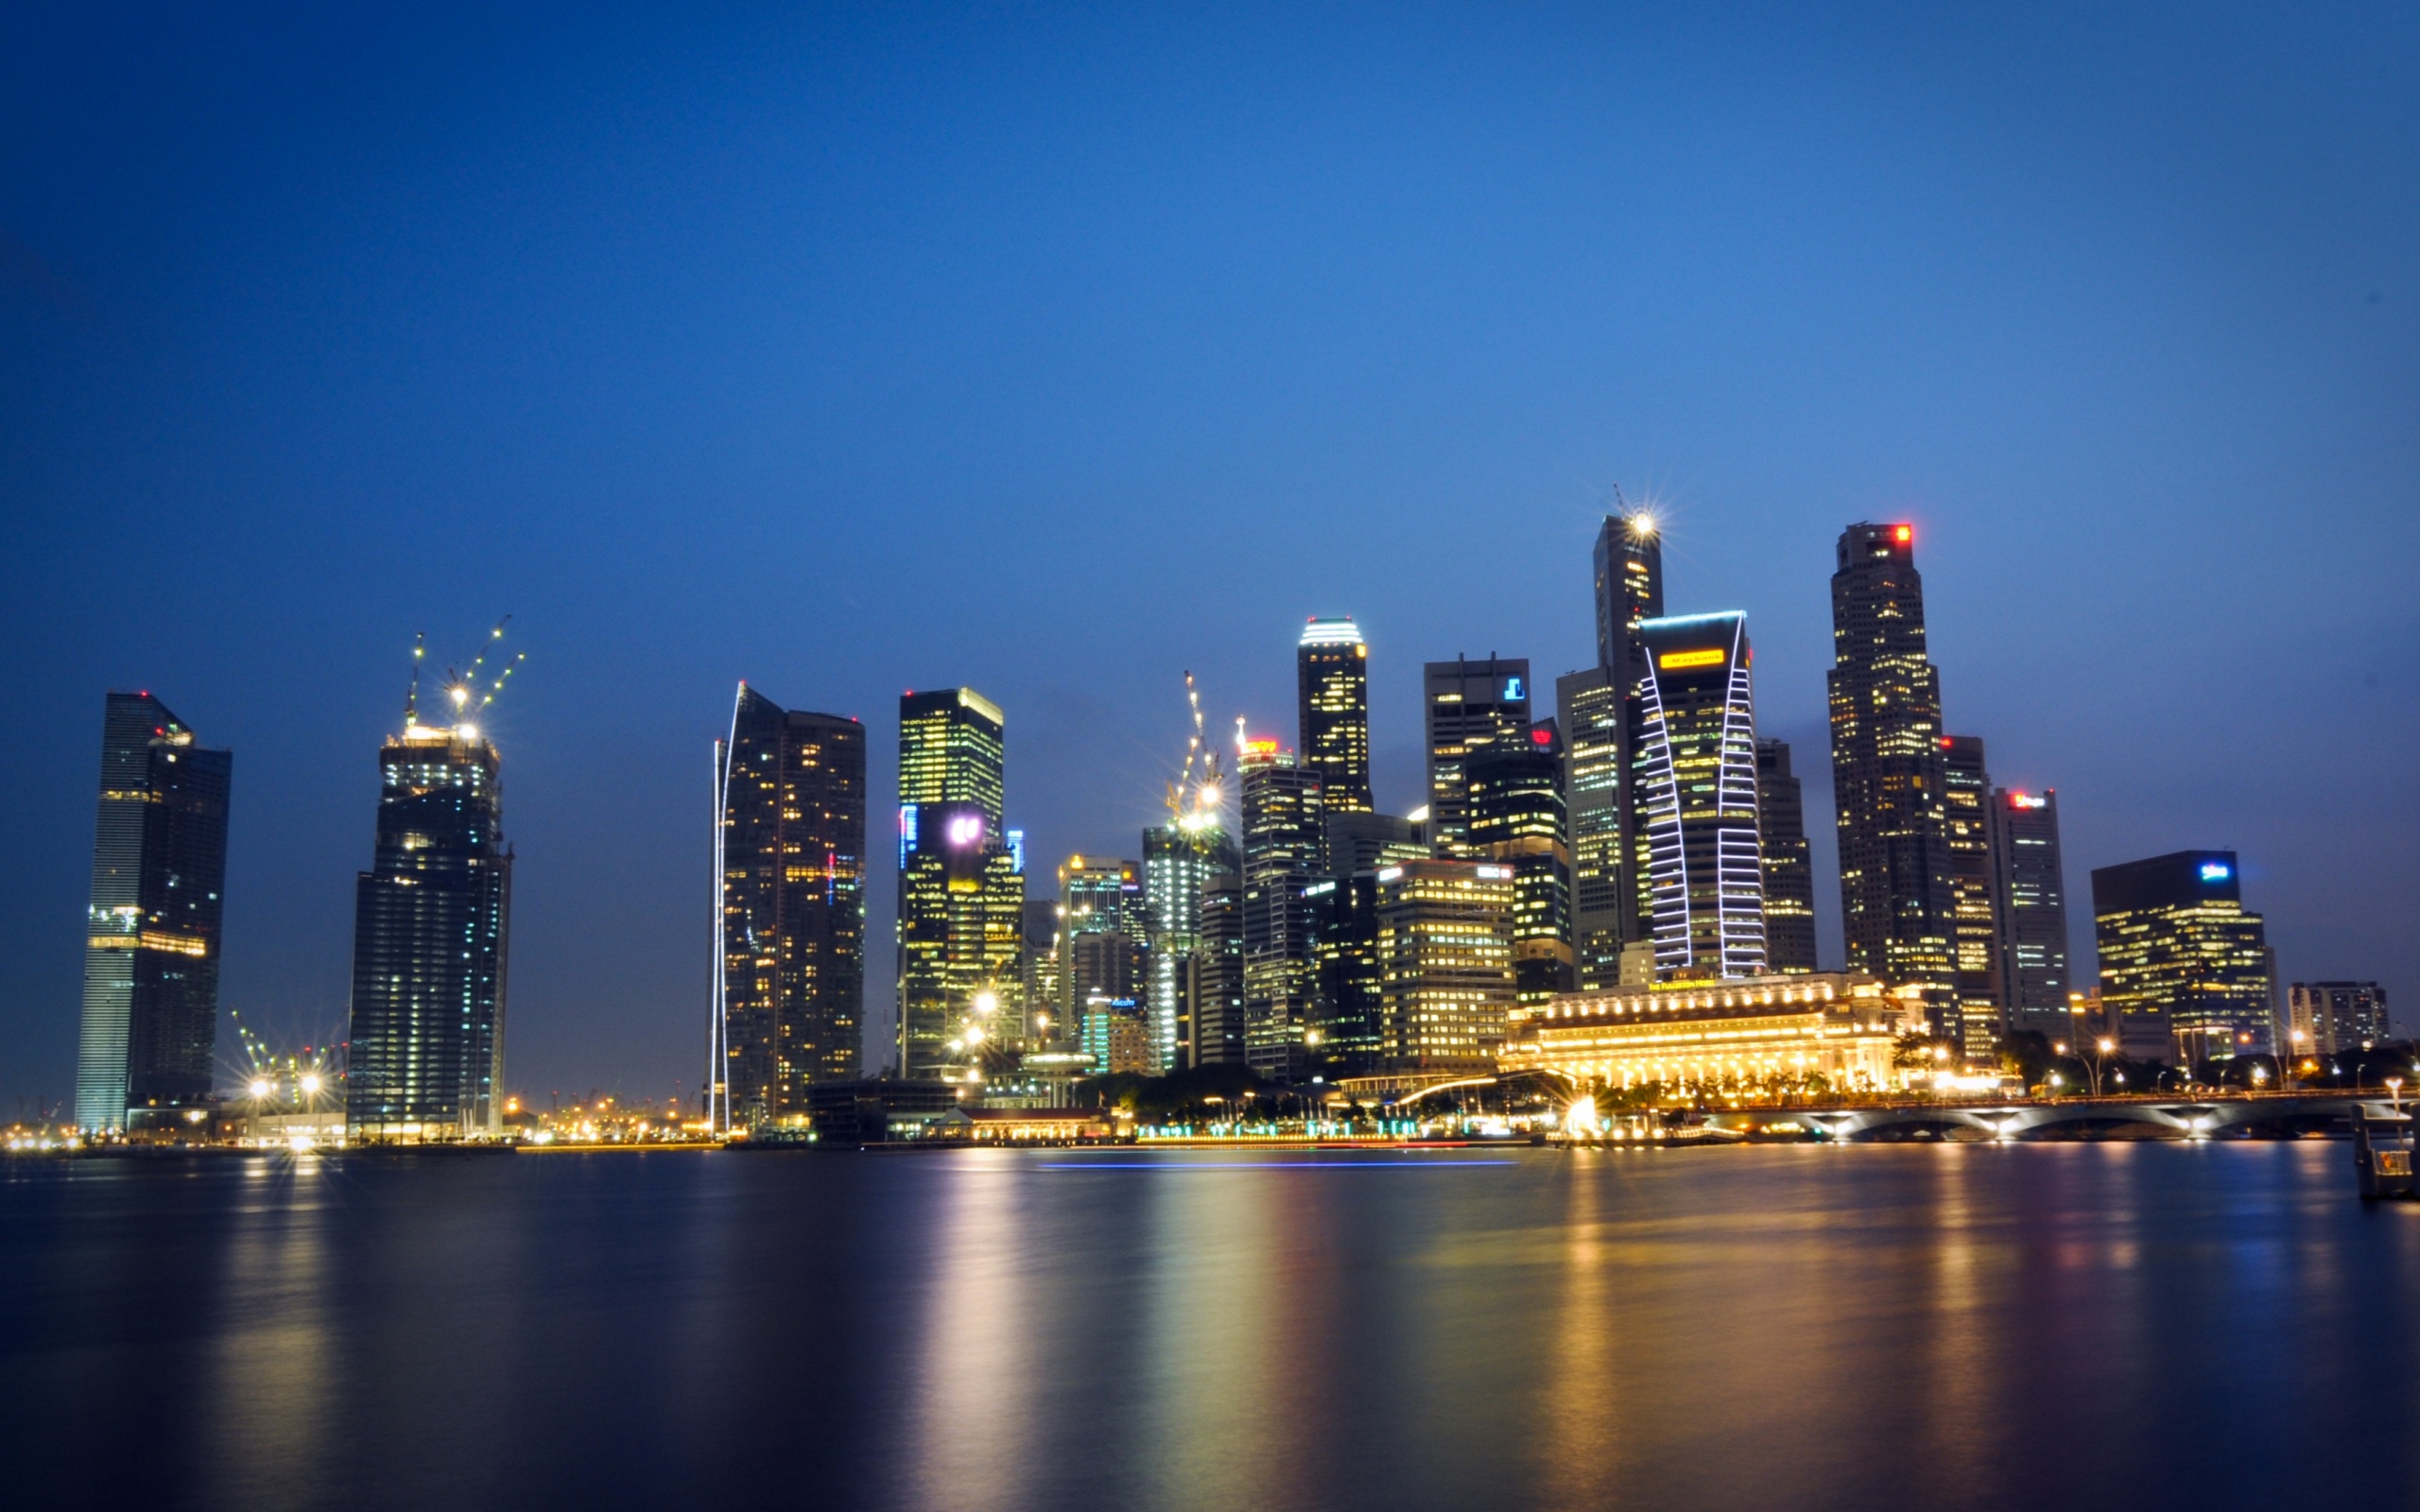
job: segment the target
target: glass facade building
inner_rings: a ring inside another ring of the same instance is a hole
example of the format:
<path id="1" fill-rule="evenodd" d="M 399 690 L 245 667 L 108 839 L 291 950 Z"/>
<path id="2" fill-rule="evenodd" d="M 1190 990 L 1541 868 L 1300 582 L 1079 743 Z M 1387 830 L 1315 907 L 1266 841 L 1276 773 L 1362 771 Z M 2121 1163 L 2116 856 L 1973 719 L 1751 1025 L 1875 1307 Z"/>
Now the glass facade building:
<path id="1" fill-rule="evenodd" d="M 2000 1031 L 2002 975 L 1998 911 L 1994 899 L 1996 872 L 1991 850 L 1991 784 L 1980 737 L 1939 736 L 1943 765 L 1944 832 L 1950 870 L 1954 977 L 1964 1047 L 1969 1056 L 1982 1057 L 1996 1050 Z"/>
<path id="2" fill-rule="evenodd" d="M 2036 1032 L 2054 1041 L 2072 1034 L 2067 920 L 2055 791 L 2037 794 L 1996 788 L 1990 799 L 1991 851 L 1996 877 L 1993 901 L 1996 915 L 2000 1008 L 2004 1032 Z"/>
<path id="3" fill-rule="evenodd" d="M 1686 980 L 1759 976 L 1767 971 L 1752 649 L 1740 612 L 1643 620 L 1639 632 L 1648 656 L 1634 781 L 1648 857 L 1654 957 L 1659 979 Z"/>
<path id="4" fill-rule="evenodd" d="M 1324 875 L 1323 791 L 1319 774 L 1305 769 L 1273 741 L 1248 743 L 1238 763 L 1242 834 L 1244 1018 L 1248 1064 L 1258 1074 L 1272 1080 L 1295 1081 L 1306 1074 L 1306 1037 L 1318 1017 L 1315 912 L 1305 891 Z"/>
<path id="5" fill-rule="evenodd" d="M 1531 725 L 1529 663 L 1526 659 L 1499 659 L 1492 656 L 1479 662 L 1463 659 L 1425 663 L 1424 681 L 1429 806 L 1428 835 L 1441 854 L 1464 854 L 1468 849 L 1468 762 L 1474 753 L 1494 744 L 1525 741 Z"/>
<path id="6" fill-rule="evenodd" d="M 1205 886 L 1201 906 L 1194 988 L 1192 994 L 1191 1063 L 1197 1065 L 1249 1064 L 1245 1012 L 1244 938 L 1245 893 L 1239 870 L 1212 876 Z"/>
<path id="7" fill-rule="evenodd" d="M 1608 729 L 1606 713 L 1593 711 L 1584 725 L 1577 710 L 1565 711 L 1561 727 L 1573 754 L 1575 868 L 1582 872 L 1597 869 L 1582 854 L 1594 847 L 1582 836 L 1604 823 L 1583 812 L 1581 772 L 1608 758 L 1612 762 L 1611 826 L 1617 838 L 1620 872 L 1616 878 L 1617 920 L 1609 949 L 1602 936 L 1602 905 L 1579 895 L 1594 891 L 1587 882 L 1576 882 L 1577 928 L 1599 941 L 1580 943 L 1580 974 L 1610 987 L 1617 983 L 1621 947 L 1651 940 L 1652 934 L 1645 833 L 1638 819 L 1638 794 L 1633 784 L 1641 740 L 1642 696 L 1649 667 L 1639 627 L 1644 621 L 1666 616 L 1660 528 L 1644 510 L 1605 516 L 1594 550 L 1595 601 L 1599 670 L 1620 709 Z M 1604 739 L 1616 744 L 1609 756 L 1591 755 L 1590 745 Z"/>
<path id="8" fill-rule="evenodd" d="M 1817 937 L 1812 905 L 1814 884 L 1809 843 L 1805 833 L 1802 785 L 1792 770 L 1789 746 L 1778 740 L 1761 739 L 1756 744 L 1759 823 L 1761 839 L 1766 950 L 1768 971 L 1775 974 L 1806 974 L 1817 971 Z"/>
<path id="9" fill-rule="evenodd" d="M 1327 809 L 1332 813 L 1366 813 L 1374 808 L 1370 780 L 1367 646 L 1351 617 L 1309 619 L 1298 644 L 1298 708 L 1301 765 L 1320 777 Z"/>
<path id="10" fill-rule="evenodd" d="M 866 747 L 863 726 L 854 718 L 785 709 L 742 682 L 727 739 L 717 743 L 716 852 L 719 881 L 717 1010 L 711 1116 L 719 1129 L 807 1119 L 809 1086 L 858 1077 L 864 974 L 864 868 L 867 828 Z"/>
<path id="11" fill-rule="evenodd" d="M 212 1090 L 233 754 L 198 746 L 192 730 L 149 693 L 111 694 L 105 699 L 75 1113 L 78 1127 L 99 1133 L 181 1116 L 173 1111 L 206 1102 Z"/>
<path id="12" fill-rule="evenodd" d="M 971 1030 L 994 1039 L 1022 1022 L 1024 879 L 1020 837 L 1004 828 L 1004 716 L 998 706 L 968 687 L 903 695 L 900 709 L 898 1002 L 895 1067 L 908 1080 L 972 1080 Z"/>
<path id="13" fill-rule="evenodd" d="M 1169 824 L 1144 831 L 1143 885 L 1150 953 L 1150 1015 L 1153 1053 L 1160 1070 L 1176 1070 L 1191 1062 L 1197 1011 L 1193 999 L 1199 985 L 1198 957 L 1202 947 L 1201 921 L 1204 899 L 1215 877 L 1236 871 L 1240 862 L 1215 812 L 1199 806 Z"/>
<path id="14" fill-rule="evenodd" d="M 1849 971 L 1876 975 L 1894 988 L 1913 986 L 1923 990 L 1930 1032 L 1963 1041 L 1963 1028 L 1957 999 L 1954 896 L 1948 846 L 1939 679 L 1927 653 L 1921 578 L 1914 565 L 1912 525 L 1861 523 L 1849 526 L 1839 539 L 1832 587 L 1835 664 L 1826 676 L 1843 925 Z"/>
<path id="15" fill-rule="evenodd" d="M 1564 749 L 1553 721 L 1535 724 L 1523 741 L 1492 744 L 1468 759 L 1468 844 L 1477 854 L 1512 870 L 1513 884 L 1512 924 L 1517 1001 L 1535 1004 L 1574 988 L 1571 854 L 1564 790 Z"/>
<path id="16" fill-rule="evenodd" d="M 412 722 L 383 745 L 373 866 L 357 879 L 347 1092 L 347 1123 L 355 1140 L 429 1142 L 492 1136 L 501 1127 L 511 856 L 501 833 L 500 757 L 472 725 L 434 726 Z"/>
<path id="17" fill-rule="evenodd" d="M 2241 907 L 2236 855 L 2228 850 L 2182 851 L 2091 872 L 2102 1010 L 2114 1022 L 2154 1018 L 2165 1026 L 2178 1057 L 2187 1065 L 2269 1049 L 2273 1026 L 2271 968 L 2263 919 Z"/>

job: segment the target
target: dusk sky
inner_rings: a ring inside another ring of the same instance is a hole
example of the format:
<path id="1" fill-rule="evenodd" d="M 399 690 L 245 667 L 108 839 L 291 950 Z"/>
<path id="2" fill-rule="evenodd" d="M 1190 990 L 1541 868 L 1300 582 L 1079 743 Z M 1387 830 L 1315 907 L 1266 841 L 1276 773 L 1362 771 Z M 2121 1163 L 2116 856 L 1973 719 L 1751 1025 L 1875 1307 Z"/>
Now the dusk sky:
<path id="1" fill-rule="evenodd" d="M 282 1042 L 342 1036 L 355 872 L 370 863 L 379 740 L 399 725 L 414 633 L 456 661 L 504 613 L 529 662 L 493 713 L 516 868 L 507 1066 L 513 1091 L 695 1095 L 704 1057 L 710 950 L 709 752 L 742 677 L 785 705 L 862 716 L 874 758 L 868 941 L 870 1039 L 889 1035 L 897 694 L 967 682 L 1007 709 L 1009 822 L 1027 831 L 1035 890 L 1071 850 L 1133 855 L 1184 747 L 1187 668 L 1213 720 L 1292 737 L 1293 639 L 1307 613 L 1353 613 L 1370 639 L 1379 805 L 1420 800 L 1419 663 L 1459 652 L 1529 656 L 1539 685 L 1594 658 L 1588 548 L 1614 488 L 1665 516 L 1669 608 L 1749 612 L 1762 732 L 1789 740 L 1808 788 L 1826 966 L 1840 961 L 1824 705 L 1833 540 L 1857 519 L 1912 521 L 1949 727 L 1984 737 L 1996 782 L 2060 790 L 2078 976 L 2089 980 L 2089 868 L 2187 847 L 2235 847 L 2286 979 L 2372 977 L 2419 1023 L 2420 673 L 2420 9 L 2208 5 L 1947 15 L 1939 8 L 1284 7 L 699 9 L 18 6 L 0 18 L 0 624 L 14 656 L 0 740 L 0 1114 L 72 1086 L 103 693 L 148 688 L 236 763 L 222 998 Z"/>

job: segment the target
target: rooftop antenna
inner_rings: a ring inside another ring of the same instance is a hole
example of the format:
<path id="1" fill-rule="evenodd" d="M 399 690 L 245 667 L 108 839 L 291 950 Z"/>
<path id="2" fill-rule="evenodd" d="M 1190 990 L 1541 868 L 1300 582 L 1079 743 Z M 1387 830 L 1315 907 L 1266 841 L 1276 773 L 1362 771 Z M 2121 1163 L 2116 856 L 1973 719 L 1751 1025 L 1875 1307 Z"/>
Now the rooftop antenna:
<path id="1" fill-rule="evenodd" d="M 425 632 L 416 632 L 416 641 L 406 698 L 406 724 L 407 729 L 416 725 L 418 721 L 417 703 L 421 668 L 425 649 Z"/>

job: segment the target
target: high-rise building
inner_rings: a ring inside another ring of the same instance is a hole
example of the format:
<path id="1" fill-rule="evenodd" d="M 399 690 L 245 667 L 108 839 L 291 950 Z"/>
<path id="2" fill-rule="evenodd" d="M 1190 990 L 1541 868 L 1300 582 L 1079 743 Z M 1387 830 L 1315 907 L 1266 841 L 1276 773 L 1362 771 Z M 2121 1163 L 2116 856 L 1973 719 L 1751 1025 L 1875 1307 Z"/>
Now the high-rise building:
<path id="1" fill-rule="evenodd" d="M 1023 1020 L 1024 879 L 1021 836 L 1003 828 L 1005 719 L 999 707 L 968 687 L 903 695 L 900 709 L 900 757 L 897 1070 L 906 1079 L 968 1081 L 969 1044 L 998 1037 Z"/>
<path id="2" fill-rule="evenodd" d="M 1996 863 L 1991 851 L 1991 784 L 1980 737 L 1943 735 L 1937 739 L 1943 761 L 1944 832 L 1950 866 L 1953 965 L 1964 1047 L 1969 1056 L 1986 1056 L 1996 1047 L 2001 1025 L 2001 972 L 1997 910 L 1995 899 Z"/>
<path id="3" fill-rule="evenodd" d="M 1061 903 L 1050 898 L 1028 898 L 1024 905 L 1023 1001 L 1025 1019 L 1021 1034 L 1029 1048 L 1047 1049 L 1068 1041 L 1078 1027 L 1062 1014 L 1063 978 Z"/>
<path id="4" fill-rule="evenodd" d="M 2067 927 L 2055 791 L 2047 789 L 2038 795 L 1995 788 L 1990 805 L 1992 858 L 2003 1032 L 2036 1032 L 2054 1041 L 2071 1033 Z"/>
<path id="5" fill-rule="evenodd" d="M 1516 998 L 1512 936 L 1513 883 L 1511 868 L 1484 862 L 1430 858 L 1384 868 L 1374 874 L 1375 951 L 1380 987 L 1379 1053 L 1386 1070 L 1401 1072 L 1491 1072 Z"/>
<path id="6" fill-rule="evenodd" d="M 357 879 L 346 1113 L 354 1139 L 437 1142 L 494 1134 L 501 1126 L 511 854 L 501 834 L 500 754 L 474 725 L 435 726 L 408 718 L 402 733 L 385 740 L 380 755 L 381 782 L 373 867 Z"/>
<path id="7" fill-rule="evenodd" d="M 1318 1016 L 1314 910 L 1304 891 L 1324 874 L 1323 796 L 1320 776 L 1298 765 L 1294 756 L 1271 740 L 1247 743 L 1239 761 L 1242 840 L 1244 1011 L 1248 1062 L 1256 1073 L 1274 1080 L 1297 1080 L 1306 1074 L 1306 1036 Z"/>
<path id="8" fill-rule="evenodd" d="M 1565 804 L 1563 746 L 1553 720 L 1535 724 L 1523 741 L 1493 743 L 1468 758 L 1468 846 L 1478 855 L 1512 869 L 1513 885 L 1512 928 L 1517 1001 L 1536 1004 L 1575 988 L 1574 957 L 1571 940 L 1571 857 Z"/>
<path id="9" fill-rule="evenodd" d="M 2386 994 L 2377 982 L 2332 981 L 2293 984 L 2290 990 L 2290 1048 L 2300 1054 L 2334 1055 L 2347 1053 L 2384 1042 L 2392 1037 Z"/>
<path id="10" fill-rule="evenodd" d="M 1193 1014 L 1190 1063 L 1194 1065 L 1248 1064 L 1245 1009 L 1244 936 L 1244 888 L 1240 872 L 1231 871 L 1213 876 L 1205 885 L 1201 905 L 1196 979 L 1192 998 Z"/>
<path id="11" fill-rule="evenodd" d="M 1530 726 L 1529 664 L 1526 659 L 1497 659 L 1492 653 L 1488 659 L 1427 662 L 1424 670 L 1429 799 L 1428 834 L 1440 854 L 1461 854 L 1467 851 L 1468 760 L 1475 752 L 1493 744 L 1526 741 Z"/>
<path id="12" fill-rule="evenodd" d="M 720 885 L 717 1047 L 711 1115 L 720 1127 L 806 1120 L 808 1086 L 858 1077 L 863 984 L 866 752 L 863 727 L 854 718 L 784 709 L 743 682 L 739 686 L 729 737 L 717 743 L 716 853 Z"/>
<path id="13" fill-rule="evenodd" d="M 1751 645 L 1741 612 L 1643 620 L 1638 630 L 1647 654 L 1635 776 L 1640 823 L 1647 845 L 1656 971 L 1662 980 L 1762 976 L 1767 970 Z"/>
<path id="14" fill-rule="evenodd" d="M 1423 858 L 1430 853 L 1420 825 L 1409 819 L 1372 812 L 1326 814 L 1324 824 L 1327 871 L 1338 877 L 1347 876 L 1402 860 Z"/>
<path id="15" fill-rule="evenodd" d="M 1302 766 L 1319 776 L 1329 813 L 1356 813 L 1372 811 L 1366 644 L 1350 616 L 1309 619 L 1298 644 L 1299 733 Z"/>
<path id="16" fill-rule="evenodd" d="M 203 1102 L 212 1091 L 233 753 L 197 746 L 193 731 L 149 693 L 108 694 L 105 703 L 76 1107 L 78 1128 L 114 1132 Z"/>
<path id="17" fill-rule="evenodd" d="M 1877 975 L 1893 988 L 1922 988 L 1932 1033 L 1962 1040 L 1954 954 L 1955 908 L 1947 839 L 1939 679 L 1927 654 L 1921 579 L 1914 564 L 1912 525 L 1858 523 L 1840 537 L 1832 583 L 1836 662 L 1827 677 L 1844 935 L 1850 971 Z"/>
<path id="18" fill-rule="evenodd" d="M 1144 831 L 1143 881 L 1150 955 L 1149 1005 L 1153 1054 L 1161 1070 L 1174 1070 L 1189 1063 L 1194 1037 L 1190 1030 L 1198 1015 L 1193 998 L 1199 985 L 1198 957 L 1201 949 L 1201 921 L 1203 901 L 1214 877 L 1236 871 L 1240 862 L 1213 805 L 1197 802 L 1165 825 Z"/>
<path id="19" fill-rule="evenodd" d="M 1611 722 L 1602 709 L 1589 710 L 1584 729 L 1577 709 L 1566 714 L 1562 727 L 1573 752 L 1575 870 L 1594 869 L 1581 853 L 1595 847 L 1581 838 L 1584 832 L 1602 830 L 1606 819 L 1583 813 L 1581 774 L 1610 759 L 1614 766 L 1610 790 L 1594 782 L 1595 802 L 1610 802 L 1620 875 L 1614 877 L 1616 939 L 1608 947 L 1602 940 L 1602 903 L 1581 902 L 1576 929 L 1600 937 L 1596 947 L 1581 942 L 1581 971 L 1584 979 L 1592 971 L 1604 988 L 1618 983 L 1621 948 L 1651 945 L 1653 936 L 1647 837 L 1637 816 L 1636 755 L 1642 742 L 1642 691 L 1649 667 L 1638 627 L 1645 620 L 1665 617 L 1660 525 L 1646 510 L 1606 515 L 1594 550 L 1599 670 L 1620 711 Z M 1616 743 L 1613 751 L 1593 753 L 1589 747 L 1607 738 Z"/>
<path id="20" fill-rule="evenodd" d="M 1620 954 L 1637 907 L 1630 863 L 1632 844 L 1625 828 L 1624 799 L 1629 792 L 1629 707 L 1614 674 L 1600 667 L 1567 674 L 1556 679 L 1558 724 L 1565 742 L 1566 805 L 1572 855 L 1572 941 L 1576 980 L 1582 990 L 1601 990 L 1618 983 Z"/>
<path id="21" fill-rule="evenodd" d="M 1817 971 L 1817 944 L 1813 907 L 1813 871 L 1808 842 L 1805 833 L 1802 784 L 1791 769 L 1790 747 L 1780 740 L 1761 739 L 1756 742 L 1757 781 L 1768 971 L 1777 974 L 1806 974 Z"/>
<path id="22" fill-rule="evenodd" d="M 2263 919 L 2241 906 L 2236 854 L 2230 851 L 2195 850 L 2093 870 L 2092 881 L 2102 1011 L 2118 1020 L 2152 1014 L 2166 1024 L 2178 1057 L 2188 1065 L 2268 1049 L 2272 1031 L 2272 980 Z"/>
<path id="23" fill-rule="evenodd" d="M 1061 866 L 1058 874 L 1064 933 L 1071 935 L 1102 932 L 1122 933 L 1140 943 L 1148 943 L 1151 925 L 1142 867 L 1131 859 L 1077 854 Z"/>
<path id="24" fill-rule="evenodd" d="M 1305 891 L 1315 911 L 1320 1017 L 1312 1028 L 1317 1040 L 1309 1062 L 1331 1080 L 1383 1069 L 1382 974 L 1377 954 L 1376 872 L 1400 863 L 1391 862 L 1381 866 L 1315 882 Z"/>

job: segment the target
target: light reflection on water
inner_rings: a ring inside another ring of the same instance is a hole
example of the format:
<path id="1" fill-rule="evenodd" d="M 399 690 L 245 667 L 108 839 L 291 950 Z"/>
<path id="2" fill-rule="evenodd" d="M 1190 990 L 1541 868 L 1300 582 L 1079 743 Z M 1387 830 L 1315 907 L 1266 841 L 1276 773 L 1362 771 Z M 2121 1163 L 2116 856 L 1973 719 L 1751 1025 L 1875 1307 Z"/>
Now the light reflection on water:
<path id="1" fill-rule="evenodd" d="M 0 1427 L 12 1504 L 72 1496 L 203 1507 L 673 1504 L 730 1497 L 779 1506 L 1144 1507 L 2290 1505 L 2314 1492 L 2400 1506 L 2420 1459 L 2420 1206 L 2365 1208 L 2353 1198 L 2342 1144 L 2210 1144 L 1529 1152 L 1417 1157 L 1237 1157 L 1235 1152 L 649 1155 L 34 1163 L 0 1167 Z"/>

